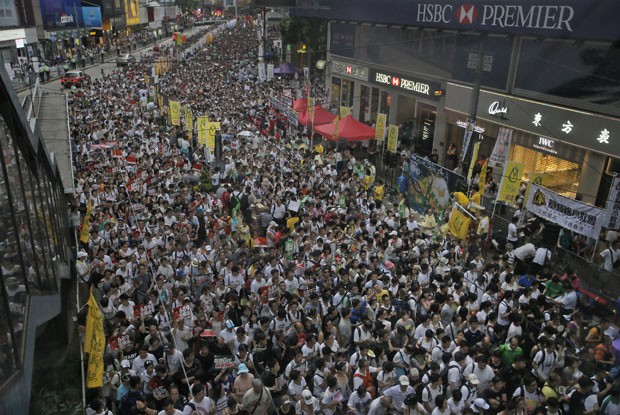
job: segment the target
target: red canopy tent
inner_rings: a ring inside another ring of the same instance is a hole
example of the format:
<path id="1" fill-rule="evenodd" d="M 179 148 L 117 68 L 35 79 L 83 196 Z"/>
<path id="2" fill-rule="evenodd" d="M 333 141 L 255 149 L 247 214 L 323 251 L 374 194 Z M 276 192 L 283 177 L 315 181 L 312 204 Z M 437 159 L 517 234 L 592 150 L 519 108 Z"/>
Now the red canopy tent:
<path id="1" fill-rule="evenodd" d="M 335 131 L 336 123 L 332 123 L 315 126 L 314 131 L 329 140 L 333 141 L 337 141 L 340 139 L 345 139 L 348 141 L 363 141 L 375 138 L 375 129 L 360 122 L 351 116 L 349 115 L 339 120 L 337 127 L 337 131 Z"/>
<path id="2" fill-rule="evenodd" d="M 335 115 L 332 113 L 326 110 L 320 105 L 316 105 L 314 108 L 314 120 L 313 124 L 316 126 L 333 122 Z M 312 123 L 309 112 L 304 110 L 305 111 L 299 113 L 298 121 L 302 124 L 309 127 Z"/>
<path id="3" fill-rule="evenodd" d="M 292 108 L 300 114 L 306 111 L 307 105 L 307 98 L 301 98 L 293 101 Z"/>

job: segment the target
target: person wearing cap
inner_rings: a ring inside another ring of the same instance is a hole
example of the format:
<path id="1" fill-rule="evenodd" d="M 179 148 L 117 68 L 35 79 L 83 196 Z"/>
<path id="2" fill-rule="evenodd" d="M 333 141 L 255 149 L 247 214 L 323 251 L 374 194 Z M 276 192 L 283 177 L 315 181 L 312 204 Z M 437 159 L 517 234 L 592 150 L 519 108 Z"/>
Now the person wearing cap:
<path id="1" fill-rule="evenodd" d="M 252 383 L 252 388 L 247 391 L 243 396 L 242 405 L 243 409 L 247 411 L 251 414 L 268 414 L 272 404 L 272 400 L 271 395 L 268 389 L 264 387 L 263 382 L 259 379 L 254 379 Z"/>
<path id="2" fill-rule="evenodd" d="M 301 397 L 295 405 L 296 415 L 312 415 L 316 413 L 320 413 L 320 403 L 319 399 L 313 396 L 309 389 L 307 389 L 302 392 Z"/>
<path id="3" fill-rule="evenodd" d="M 476 399 L 475 399 L 471 406 L 471 409 L 477 414 L 482 414 L 486 411 L 490 409 L 490 405 L 483 399 L 482 398 L 478 398 Z"/>
<path id="4" fill-rule="evenodd" d="M 296 415 L 297 413 L 296 408 L 296 404 L 292 401 L 288 395 L 283 395 L 281 398 L 280 404 L 276 409 L 276 414 L 279 415 Z"/>
<path id="5" fill-rule="evenodd" d="M 150 360 L 144 361 L 144 366 L 145 370 L 139 375 L 141 379 L 143 387 L 143 392 L 145 399 L 149 402 L 153 400 L 153 393 L 150 387 L 150 382 L 156 375 L 155 369 L 154 362 Z"/>
<path id="6" fill-rule="evenodd" d="M 234 381 L 233 388 L 233 392 L 238 401 L 241 401 L 246 392 L 252 387 L 252 383 L 254 379 L 254 374 L 249 373 L 249 369 L 245 363 L 240 363 L 237 367 L 237 375 Z"/>
<path id="7" fill-rule="evenodd" d="M 478 378 L 473 372 L 469 374 L 464 376 L 464 383 L 461 387 L 462 399 L 466 405 L 471 405 L 478 397 L 478 386 L 480 382 Z"/>
<path id="8" fill-rule="evenodd" d="M 411 385 L 408 376 L 403 375 L 398 378 L 398 384 L 393 386 L 389 388 L 384 391 L 383 395 L 391 398 L 394 407 L 394 411 L 399 414 L 402 414 L 402 408 L 405 400 L 408 395 L 415 393 L 415 389 Z"/>

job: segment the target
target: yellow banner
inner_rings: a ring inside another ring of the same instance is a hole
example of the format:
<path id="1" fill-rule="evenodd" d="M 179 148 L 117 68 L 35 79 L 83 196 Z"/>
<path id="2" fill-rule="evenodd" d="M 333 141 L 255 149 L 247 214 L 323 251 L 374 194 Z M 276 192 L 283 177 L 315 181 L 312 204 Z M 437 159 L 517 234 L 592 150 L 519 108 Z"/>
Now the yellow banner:
<path id="1" fill-rule="evenodd" d="M 193 115 L 189 107 L 187 105 L 185 108 L 185 127 L 188 138 L 192 139 L 193 131 Z"/>
<path id="2" fill-rule="evenodd" d="M 397 152 L 398 142 L 398 134 L 399 130 L 398 126 L 394 125 L 390 125 L 388 128 L 387 146 L 387 150 L 393 153 Z"/>
<path id="3" fill-rule="evenodd" d="M 530 189 L 532 184 L 535 184 L 540 186 L 547 187 L 550 183 L 550 175 L 546 173 L 530 173 L 529 176 L 529 183 L 528 183 L 524 200 L 527 201 L 529 196 Z"/>
<path id="4" fill-rule="evenodd" d="M 164 106 L 164 102 L 163 95 L 158 93 L 157 95 L 158 103 L 158 107 L 162 110 Z"/>
<path id="5" fill-rule="evenodd" d="M 339 113 L 341 119 L 346 117 L 346 116 L 350 115 L 350 107 L 344 106 L 340 106 Z"/>
<path id="6" fill-rule="evenodd" d="M 198 135 L 199 143 L 203 145 L 207 145 L 207 137 L 208 117 L 204 116 L 199 116 L 201 117 L 197 117 L 198 129 L 197 127 L 198 133 Z"/>
<path id="7" fill-rule="evenodd" d="M 169 110 L 170 114 L 171 124 L 175 126 L 180 126 L 180 103 L 177 101 L 169 101 Z"/>
<path id="8" fill-rule="evenodd" d="M 93 208 L 92 200 L 89 200 L 87 207 L 85 216 L 82 225 L 80 236 L 80 241 L 85 244 L 89 242 L 90 234 L 90 218 Z"/>
<path id="9" fill-rule="evenodd" d="M 386 118 L 386 114 L 380 113 L 377 116 L 375 131 L 375 139 L 378 141 L 384 141 L 385 136 Z"/>
<path id="10" fill-rule="evenodd" d="M 207 145 L 210 149 L 214 150 L 215 148 L 215 144 L 216 132 L 221 129 L 220 124 L 219 122 L 208 122 L 207 125 Z"/>
<path id="11" fill-rule="evenodd" d="M 103 378 L 104 366 L 103 357 L 106 343 L 103 328 L 103 321 L 101 312 L 98 304 L 91 291 L 88 303 L 88 312 L 86 324 L 84 347 L 84 352 L 88 354 L 87 387 L 92 388 L 103 387 Z"/>
<path id="12" fill-rule="evenodd" d="M 477 142 L 474 144 L 472 158 L 470 164 L 467 177 L 467 182 L 470 183 L 474 168 L 477 161 L 480 146 L 480 142 Z"/>
<path id="13" fill-rule="evenodd" d="M 521 163 L 510 161 L 506 165 L 500 185 L 497 201 L 504 201 L 511 204 L 515 204 L 517 195 L 519 194 L 520 187 L 522 179 L 524 165 Z"/>
<path id="14" fill-rule="evenodd" d="M 333 121 L 334 127 L 334 138 L 337 139 L 339 138 L 339 130 L 338 132 L 340 117 L 341 119 L 340 115 L 339 115 L 335 117 Z"/>
<path id="15" fill-rule="evenodd" d="M 314 123 L 315 108 L 316 102 L 315 98 L 310 98 L 309 96 L 307 99 L 307 109 L 309 116 L 310 121 L 312 126 Z"/>
<path id="16" fill-rule="evenodd" d="M 471 219 L 461 212 L 458 207 L 453 207 L 450 216 L 448 225 L 449 227 L 449 231 L 457 238 L 461 240 L 467 239 L 469 228 L 471 223 Z"/>
<path id="17" fill-rule="evenodd" d="M 479 183 L 478 185 L 481 192 L 484 193 L 484 187 L 486 183 L 486 179 L 488 166 L 488 160 L 485 160 L 482 166 L 481 167 L 481 172 L 479 178 Z"/>

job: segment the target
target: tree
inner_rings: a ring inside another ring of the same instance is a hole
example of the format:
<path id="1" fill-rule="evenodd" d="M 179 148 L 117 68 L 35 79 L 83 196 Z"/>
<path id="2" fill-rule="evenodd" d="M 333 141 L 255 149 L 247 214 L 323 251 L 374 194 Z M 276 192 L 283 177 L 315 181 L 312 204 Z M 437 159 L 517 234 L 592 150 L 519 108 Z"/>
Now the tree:
<path id="1" fill-rule="evenodd" d="M 198 9 L 196 8 L 200 8 L 203 3 L 202 1 L 198 0 L 175 0 L 175 2 L 176 6 L 180 7 L 184 12 L 187 11 L 192 11 Z"/>

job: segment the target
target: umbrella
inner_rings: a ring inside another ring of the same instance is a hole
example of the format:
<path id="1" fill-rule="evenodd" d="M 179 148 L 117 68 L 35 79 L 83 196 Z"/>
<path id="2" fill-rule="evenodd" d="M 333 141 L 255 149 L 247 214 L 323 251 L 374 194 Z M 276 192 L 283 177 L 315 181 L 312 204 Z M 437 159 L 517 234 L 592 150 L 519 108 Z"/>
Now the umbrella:
<path id="1" fill-rule="evenodd" d="M 246 130 L 247 131 L 243 131 L 238 134 L 239 137 L 245 137 L 249 138 L 254 136 L 254 133 L 251 132 Z"/>

